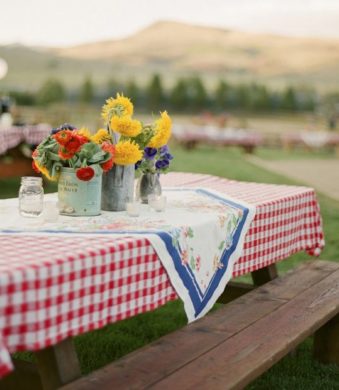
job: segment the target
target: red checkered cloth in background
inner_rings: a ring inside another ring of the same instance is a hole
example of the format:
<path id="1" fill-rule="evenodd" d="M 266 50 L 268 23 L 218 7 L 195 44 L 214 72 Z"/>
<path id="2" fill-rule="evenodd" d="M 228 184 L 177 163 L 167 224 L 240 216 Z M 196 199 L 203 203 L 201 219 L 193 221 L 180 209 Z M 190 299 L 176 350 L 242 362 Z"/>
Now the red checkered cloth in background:
<path id="1" fill-rule="evenodd" d="M 35 145 L 39 144 L 42 140 L 50 134 L 51 129 L 50 125 L 46 124 L 39 124 L 37 125 L 17 126 L 13 126 L 8 128 L 4 128 L 0 127 L 0 155 L 4 154 L 10 149 L 14 148 L 23 142 L 28 144 Z"/>
<path id="2" fill-rule="evenodd" d="M 38 350 L 57 343 L 62 340 L 156 308 L 177 297 L 162 265 L 150 243 L 142 238 L 99 236 L 62 236 L 55 234 L 48 236 L 36 236 L 8 234 L 0 236 L 0 377 L 13 369 L 9 353 L 24 350 Z M 244 253 L 235 266 L 233 275 L 238 276 L 261 268 L 283 259 L 298 251 L 306 250 L 311 254 L 318 254 L 324 244 L 319 208 L 314 191 L 310 188 L 237 182 L 206 175 L 178 173 L 171 173 L 161 178 L 163 186 L 181 186 L 210 188 L 256 205 L 256 215 L 245 240 Z"/>

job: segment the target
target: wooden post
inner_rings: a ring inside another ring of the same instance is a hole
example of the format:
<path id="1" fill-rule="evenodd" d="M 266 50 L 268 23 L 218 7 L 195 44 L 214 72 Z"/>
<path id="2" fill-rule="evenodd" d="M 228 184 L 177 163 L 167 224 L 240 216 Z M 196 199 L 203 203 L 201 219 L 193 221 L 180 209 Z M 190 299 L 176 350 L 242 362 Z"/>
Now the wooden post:
<path id="1" fill-rule="evenodd" d="M 254 286 L 250 284 L 237 282 L 232 282 L 232 281 L 227 284 L 227 285 L 224 291 L 218 299 L 217 302 L 225 304 L 230 302 L 235 299 L 253 290 Z"/>
<path id="2" fill-rule="evenodd" d="M 37 363 L 43 387 L 44 390 L 54 390 L 60 387 L 61 385 L 66 384 L 80 377 L 81 373 L 79 364 L 72 338 L 64 340 L 58 344 L 36 352 Z"/>
<path id="3" fill-rule="evenodd" d="M 339 314 L 338 314 L 317 331 L 314 336 L 314 357 L 322 363 L 335 363 L 339 366 Z"/>
<path id="4" fill-rule="evenodd" d="M 245 283 L 237 282 L 229 282 L 221 296 L 219 297 L 217 302 L 225 304 L 243 295 L 252 290 L 256 287 L 260 286 L 276 278 L 278 275 L 277 269 L 275 263 L 269 266 L 253 272 L 251 273 L 253 282 L 253 285 Z"/>
<path id="5" fill-rule="evenodd" d="M 274 263 L 264 268 L 251 272 L 252 279 L 255 286 L 260 286 L 278 277 L 278 274 L 276 264 Z"/>

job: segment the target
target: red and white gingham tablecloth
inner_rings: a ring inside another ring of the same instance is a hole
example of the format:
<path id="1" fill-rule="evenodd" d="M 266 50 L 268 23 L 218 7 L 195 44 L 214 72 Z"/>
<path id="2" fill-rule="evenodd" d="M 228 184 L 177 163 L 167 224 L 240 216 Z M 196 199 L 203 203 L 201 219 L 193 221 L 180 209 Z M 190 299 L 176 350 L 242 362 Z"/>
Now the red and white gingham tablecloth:
<path id="1" fill-rule="evenodd" d="M 36 145 L 40 143 L 43 139 L 49 135 L 51 131 L 51 126 L 47 124 L 41 124 L 35 125 L 16 126 L 6 127 L 0 127 L 0 155 L 5 154 L 8 150 L 17 146 L 21 143 L 25 142 L 32 145 Z"/>
<path id="2" fill-rule="evenodd" d="M 57 343 L 62 340 L 156 308 L 177 297 L 162 265 L 150 243 L 144 238 L 120 238 L 106 236 L 59 236 L 55 234 L 40 236 L 7 234 L 0 237 L 0 376 L 7 374 L 12 368 L 10 353 L 22 350 L 38 350 Z M 261 268 L 286 258 L 295 252 L 305 250 L 312 255 L 319 254 L 324 243 L 320 213 L 314 190 L 306 187 L 282 186 L 231 181 L 213 176 L 184 173 L 171 173 L 162 177 L 162 186 L 185 186 L 210 188 L 256 205 L 256 214 L 245 240 L 244 253 L 235 266 L 233 275 L 238 276 Z"/>

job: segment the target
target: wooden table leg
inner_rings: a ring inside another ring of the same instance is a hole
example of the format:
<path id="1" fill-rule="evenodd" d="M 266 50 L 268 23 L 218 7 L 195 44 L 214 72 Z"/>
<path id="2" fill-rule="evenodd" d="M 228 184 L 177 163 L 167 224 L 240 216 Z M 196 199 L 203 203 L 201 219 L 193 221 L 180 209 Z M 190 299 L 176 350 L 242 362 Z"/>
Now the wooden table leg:
<path id="1" fill-rule="evenodd" d="M 230 281 L 227 285 L 224 291 L 219 298 L 217 302 L 225 304 L 251 291 L 255 288 L 264 284 L 272 280 L 278 276 L 276 265 L 274 264 L 269 266 L 253 272 L 251 273 L 253 282 L 253 284 L 237 282 Z"/>
<path id="2" fill-rule="evenodd" d="M 80 368 L 72 338 L 64 340 L 58 344 L 36 352 L 36 356 L 37 364 L 41 378 L 42 385 L 44 390 L 54 390 L 62 385 L 70 382 L 81 376 Z"/>
<path id="3" fill-rule="evenodd" d="M 233 282 L 231 280 L 227 285 L 225 289 L 216 302 L 225 304 L 230 302 L 235 299 L 253 290 L 254 286 L 248 283 Z"/>
<path id="4" fill-rule="evenodd" d="M 274 263 L 264 268 L 251 272 L 252 279 L 255 286 L 260 286 L 278 277 L 278 274 L 276 264 Z"/>
<path id="5" fill-rule="evenodd" d="M 339 366 L 339 314 L 332 319 L 328 322 L 315 333 L 314 338 L 314 357 L 319 361 L 323 363 L 335 363 Z"/>

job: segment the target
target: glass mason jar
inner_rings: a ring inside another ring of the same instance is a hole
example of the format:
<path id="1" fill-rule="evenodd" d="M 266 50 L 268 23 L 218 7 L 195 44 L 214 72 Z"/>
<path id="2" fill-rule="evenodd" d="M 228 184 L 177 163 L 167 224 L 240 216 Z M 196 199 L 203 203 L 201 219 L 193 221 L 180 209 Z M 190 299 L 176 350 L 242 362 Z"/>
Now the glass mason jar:
<path id="1" fill-rule="evenodd" d="M 21 177 L 21 184 L 19 192 L 19 211 L 21 216 L 28 217 L 38 217 L 42 213 L 43 209 L 43 201 L 44 191 L 42 185 L 42 177 Z"/>
<path id="2" fill-rule="evenodd" d="M 148 203 L 148 195 L 154 194 L 155 195 L 161 195 L 162 191 L 158 173 L 143 173 L 139 179 L 137 185 L 137 199 L 141 200 L 142 203 Z"/>

